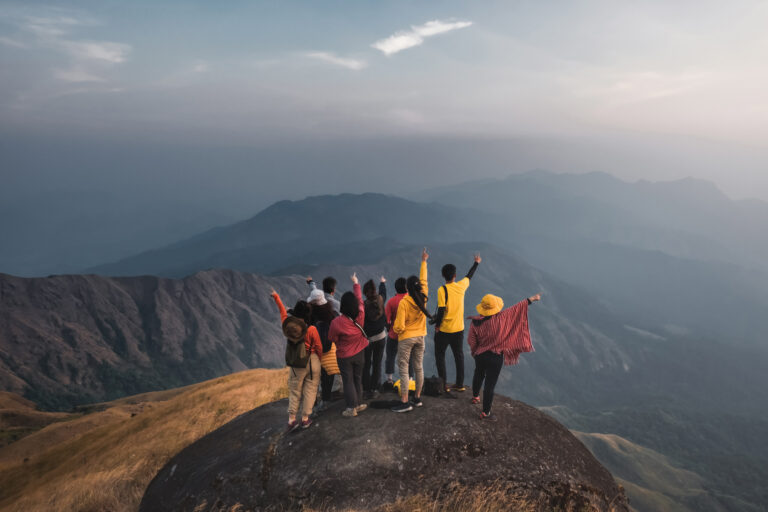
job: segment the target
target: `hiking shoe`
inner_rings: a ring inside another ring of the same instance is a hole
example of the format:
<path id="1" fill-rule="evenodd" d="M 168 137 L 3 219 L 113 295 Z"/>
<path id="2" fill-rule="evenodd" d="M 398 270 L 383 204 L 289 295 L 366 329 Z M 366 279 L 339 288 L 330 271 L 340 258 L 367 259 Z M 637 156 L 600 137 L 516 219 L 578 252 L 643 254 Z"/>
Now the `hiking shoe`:
<path id="1" fill-rule="evenodd" d="M 415 407 L 422 407 L 423 405 L 421 398 L 417 398 L 415 397 L 410 400 L 410 401 L 414 408 Z"/>
<path id="2" fill-rule="evenodd" d="M 312 419 L 308 418 L 307 420 L 302 420 L 300 424 L 300 427 L 303 429 L 309 428 L 312 424 L 313 423 Z"/>
<path id="3" fill-rule="evenodd" d="M 463 392 L 467 389 L 466 386 L 460 385 L 462 386 L 457 385 L 453 385 L 452 387 L 451 385 L 451 390 L 455 392 Z"/>
<path id="4" fill-rule="evenodd" d="M 391 408 L 392 412 L 404 413 L 413 410 L 413 406 L 410 403 L 406 402 L 405 403 L 401 402 L 401 403 Z"/>
<path id="5" fill-rule="evenodd" d="M 479 396 L 476 396 L 472 398 L 472 404 L 480 404 L 481 402 L 481 400 Z"/>
<path id="6" fill-rule="evenodd" d="M 289 421 L 287 425 L 286 431 L 288 432 L 292 432 L 298 428 L 300 424 L 298 420 L 293 420 L 295 421 Z"/>
<path id="7" fill-rule="evenodd" d="M 367 409 L 367 404 L 359 404 L 355 409 L 356 412 L 358 413 L 363 411 Z"/>
<path id="8" fill-rule="evenodd" d="M 497 421 L 497 417 L 491 413 L 489 412 L 490 413 L 481 412 L 480 417 L 481 420 L 485 420 L 490 422 L 494 422 Z"/>
<path id="9" fill-rule="evenodd" d="M 342 416 L 347 417 L 353 417 L 357 416 L 357 413 L 356 409 L 352 408 L 347 408 L 342 412 Z"/>

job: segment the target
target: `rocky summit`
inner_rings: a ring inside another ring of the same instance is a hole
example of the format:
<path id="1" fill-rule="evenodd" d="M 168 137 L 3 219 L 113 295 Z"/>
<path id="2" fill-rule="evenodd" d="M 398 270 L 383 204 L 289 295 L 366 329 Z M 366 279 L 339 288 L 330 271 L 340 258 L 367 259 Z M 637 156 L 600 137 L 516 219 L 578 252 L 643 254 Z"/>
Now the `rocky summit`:
<path id="1" fill-rule="evenodd" d="M 338 401 L 318 416 L 308 429 L 285 433 L 287 400 L 274 402 L 248 412 L 192 444 L 170 460 L 149 485 L 140 505 L 140 511 L 245 510 L 291 510 L 316 507 L 323 510 L 371 510 L 418 496 L 437 504 L 462 490 L 502 490 L 502 508 L 533 510 L 591 511 L 628 511 L 627 498 L 612 476 L 566 428 L 547 415 L 519 401 L 497 396 L 494 404 L 495 422 L 479 419 L 479 406 L 471 404 L 468 392 L 456 399 L 424 397 L 424 406 L 405 414 L 395 414 L 385 407 L 388 401 L 375 401 L 355 418 L 342 417 L 343 401 Z"/>

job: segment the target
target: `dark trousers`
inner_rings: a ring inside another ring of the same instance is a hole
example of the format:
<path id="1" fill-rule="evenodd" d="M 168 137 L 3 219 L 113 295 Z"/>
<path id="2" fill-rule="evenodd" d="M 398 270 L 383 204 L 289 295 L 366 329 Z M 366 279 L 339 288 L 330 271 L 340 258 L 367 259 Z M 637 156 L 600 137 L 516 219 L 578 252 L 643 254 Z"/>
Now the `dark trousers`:
<path id="1" fill-rule="evenodd" d="M 321 372 L 321 399 L 325 402 L 330 402 L 332 398 L 332 389 L 334 381 L 334 375 L 328 375 L 324 369 Z"/>
<path id="2" fill-rule="evenodd" d="M 382 339 L 377 341 L 371 342 L 365 350 L 363 376 L 363 389 L 366 391 L 378 391 L 381 380 L 381 371 L 382 361 L 385 349 L 386 339 Z"/>
<path id="3" fill-rule="evenodd" d="M 463 349 L 464 331 L 453 333 L 444 333 L 439 331 L 435 333 L 435 353 L 438 376 L 443 379 L 444 383 L 448 386 L 445 358 L 447 348 L 450 347 L 453 354 L 456 370 L 456 386 L 463 386 L 464 380 L 464 354 Z"/>
<path id="4" fill-rule="evenodd" d="M 391 375 L 395 373 L 395 369 L 397 357 L 398 346 L 399 340 L 388 337 L 386 343 L 385 373 Z M 409 362 L 409 375 L 412 379 L 414 375 L 413 362 L 411 359 Z"/>
<path id="5" fill-rule="evenodd" d="M 504 362 L 504 358 L 502 354 L 498 354 L 488 351 L 475 356 L 475 368 L 473 380 L 473 396 L 479 396 L 481 385 L 483 388 L 483 410 L 486 414 L 490 412 L 494 394 L 495 387 Z"/>
<path id="6" fill-rule="evenodd" d="M 385 373 L 391 375 L 395 373 L 396 356 L 397 356 L 398 341 L 396 338 L 394 339 L 388 336 L 386 340 L 386 352 L 385 369 Z"/>
<path id="7" fill-rule="evenodd" d="M 345 399 L 347 408 L 354 408 L 361 404 L 363 399 L 362 378 L 364 362 L 364 351 L 361 350 L 359 353 L 347 358 L 338 358 L 339 367 L 341 373 Z"/>

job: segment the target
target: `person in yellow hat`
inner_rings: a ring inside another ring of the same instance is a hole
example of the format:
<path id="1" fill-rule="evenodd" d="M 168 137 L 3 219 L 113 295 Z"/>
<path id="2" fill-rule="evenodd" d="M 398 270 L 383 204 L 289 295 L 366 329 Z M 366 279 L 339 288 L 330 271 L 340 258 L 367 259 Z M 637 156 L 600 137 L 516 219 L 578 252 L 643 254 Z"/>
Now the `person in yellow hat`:
<path id="1" fill-rule="evenodd" d="M 496 420 L 490 413 L 496 384 L 503 365 L 517 364 L 521 353 L 534 351 L 531 341 L 528 325 L 528 306 L 542 297 L 538 293 L 506 309 L 502 298 L 489 294 L 484 296 L 481 302 L 476 306 L 479 316 L 472 316 L 468 339 L 471 353 L 475 361 L 475 369 L 472 387 L 473 394 L 472 403 L 480 404 L 480 389 L 484 386 L 481 419 Z"/>

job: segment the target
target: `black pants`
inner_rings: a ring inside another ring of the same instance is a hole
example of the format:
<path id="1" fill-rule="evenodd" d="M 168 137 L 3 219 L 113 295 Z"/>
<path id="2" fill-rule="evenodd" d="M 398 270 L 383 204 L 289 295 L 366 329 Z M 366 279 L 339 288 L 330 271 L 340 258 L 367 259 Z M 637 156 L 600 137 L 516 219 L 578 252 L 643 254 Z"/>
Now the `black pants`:
<path id="1" fill-rule="evenodd" d="M 391 375 L 395 373 L 395 370 L 399 340 L 388 337 L 386 343 L 386 350 L 385 373 Z M 409 362 L 409 377 L 412 379 L 414 375 L 413 362 L 411 359 Z"/>
<path id="2" fill-rule="evenodd" d="M 458 387 L 463 386 L 464 380 L 464 355 L 463 351 L 464 331 L 453 333 L 444 333 L 439 331 L 435 333 L 435 353 L 438 376 L 443 379 L 444 383 L 448 386 L 445 358 L 447 348 L 450 346 L 454 359 L 456 370 L 456 378 L 455 382 Z"/>
<path id="3" fill-rule="evenodd" d="M 386 339 L 382 339 L 377 341 L 371 342 L 365 350 L 363 376 L 363 389 L 366 391 L 378 391 L 381 381 L 381 367 L 386 343 Z"/>
<path id="4" fill-rule="evenodd" d="M 361 350 L 359 353 L 347 358 L 338 358 L 339 367 L 341 372 L 345 399 L 347 408 L 354 408 L 361 404 L 363 399 L 362 378 L 364 362 L 364 350 Z"/>
<path id="5" fill-rule="evenodd" d="M 334 375 L 328 375 L 324 369 L 321 372 L 321 397 L 324 402 L 330 402 L 332 399 L 332 389 L 334 381 Z"/>
<path id="6" fill-rule="evenodd" d="M 386 343 L 386 352 L 385 369 L 385 373 L 391 375 L 395 373 L 396 357 L 397 356 L 398 340 L 387 336 Z"/>
<path id="7" fill-rule="evenodd" d="M 484 389 L 483 396 L 483 410 L 486 414 L 490 412 L 494 394 L 495 387 L 504 362 L 504 358 L 502 354 L 498 354 L 488 351 L 475 356 L 475 368 L 473 380 L 473 396 L 479 396 L 481 385 Z M 483 381 L 485 381 L 485 385 L 483 387 Z"/>

